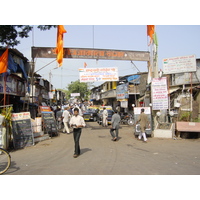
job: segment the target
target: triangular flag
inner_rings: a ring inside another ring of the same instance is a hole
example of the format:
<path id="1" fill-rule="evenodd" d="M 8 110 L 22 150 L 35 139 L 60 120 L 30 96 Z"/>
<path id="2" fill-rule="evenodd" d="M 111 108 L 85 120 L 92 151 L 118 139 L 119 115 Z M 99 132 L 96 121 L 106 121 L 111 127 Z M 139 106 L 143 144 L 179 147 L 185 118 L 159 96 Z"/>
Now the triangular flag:
<path id="1" fill-rule="evenodd" d="M 7 48 L 0 58 L 0 74 L 3 73 L 7 72 L 8 62 L 8 48 Z"/>
<path id="2" fill-rule="evenodd" d="M 59 68 L 62 64 L 63 60 L 63 34 L 67 32 L 64 28 L 64 26 L 62 25 L 58 25 L 57 28 L 57 46 L 56 51 L 57 57 L 57 61 L 59 64 Z"/>

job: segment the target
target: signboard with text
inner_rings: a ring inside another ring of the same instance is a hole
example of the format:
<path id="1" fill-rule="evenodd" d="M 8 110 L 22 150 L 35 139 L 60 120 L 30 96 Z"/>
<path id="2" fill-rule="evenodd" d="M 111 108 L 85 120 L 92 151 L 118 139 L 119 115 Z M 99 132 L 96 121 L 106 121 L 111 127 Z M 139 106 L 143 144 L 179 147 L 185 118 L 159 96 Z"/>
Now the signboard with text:
<path id="1" fill-rule="evenodd" d="M 152 83 L 152 109 L 155 110 L 161 110 L 168 109 L 168 95 L 167 78 L 165 77 L 161 78 L 153 78 Z"/>
<path id="2" fill-rule="evenodd" d="M 80 96 L 80 93 L 71 93 L 71 97 L 73 97 Z"/>
<path id="3" fill-rule="evenodd" d="M 129 84 L 127 83 L 123 84 L 122 84 L 118 86 L 117 85 L 116 92 L 117 100 L 119 100 L 128 99 L 129 97 L 128 88 Z"/>
<path id="4" fill-rule="evenodd" d="M 112 68 L 80 68 L 79 70 L 80 82 L 99 82 L 114 81 L 118 81 L 118 68 L 114 68 L 114 67 Z"/>
<path id="5" fill-rule="evenodd" d="M 175 57 L 163 59 L 163 70 L 164 74 L 171 74 L 187 72 L 192 72 L 196 71 L 196 59 L 195 55 L 188 55 L 190 56 L 185 56 Z"/>
<path id="6" fill-rule="evenodd" d="M 21 113 L 13 113 L 12 116 L 12 124 L 13 140 L 14 148 L 17 149 L 18 149 L 34 145 L 34 140 L 32 127 L 31 123 L 30 112 L 23 112 Z"/>
<path id="7" fill-rule="evenodd" d="M 120 50 L 105 49 L 77 48 L 63 48 L 63 58 L 85 59 L 95 59 L 118 60 L 145 61 L 149 61 L 150 59 L 150 53 L 147 51 L 140 51 Z M 55 49 L 57 48 L 53 47 L 32 47 L 31 52 L 33 58 L 37 57 L 38 58 L 56 58 L 57 56 Z"/>

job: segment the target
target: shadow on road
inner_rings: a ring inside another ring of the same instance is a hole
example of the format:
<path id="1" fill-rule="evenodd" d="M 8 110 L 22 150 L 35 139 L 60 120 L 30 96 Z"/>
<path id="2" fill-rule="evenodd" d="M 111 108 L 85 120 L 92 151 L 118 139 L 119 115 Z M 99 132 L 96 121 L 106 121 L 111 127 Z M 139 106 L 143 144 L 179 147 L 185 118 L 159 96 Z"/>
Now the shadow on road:
<path id="1" fill-rule="evenodd" d="M 5 172 L 5 176 L 7 174 L 12 174 L 12 173 L 17 171 L 20 170 L 20 169 L 21 168 L 16 166 L 16 162 L 15 161 L 11 161 L 11 164 L 7 172 Z"/>
<path id="2" fill-rule="evenodd" d="M 92 151 L 92 149 L 88 148 L 85 148 L 81 149 L 81 154 L 83 154 L 89 151 Z"/>

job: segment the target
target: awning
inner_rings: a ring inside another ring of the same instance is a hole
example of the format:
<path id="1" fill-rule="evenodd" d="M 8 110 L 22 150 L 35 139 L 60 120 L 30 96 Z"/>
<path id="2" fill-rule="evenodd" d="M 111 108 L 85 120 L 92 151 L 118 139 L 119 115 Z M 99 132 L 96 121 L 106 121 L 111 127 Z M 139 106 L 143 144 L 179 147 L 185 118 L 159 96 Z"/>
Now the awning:
<path id="1" fill-rule="evenodd" d="M 170 94 L 182 88 L 178 87 L 172 87 L 174 88 L 170 88 L 169 91 Z"/>

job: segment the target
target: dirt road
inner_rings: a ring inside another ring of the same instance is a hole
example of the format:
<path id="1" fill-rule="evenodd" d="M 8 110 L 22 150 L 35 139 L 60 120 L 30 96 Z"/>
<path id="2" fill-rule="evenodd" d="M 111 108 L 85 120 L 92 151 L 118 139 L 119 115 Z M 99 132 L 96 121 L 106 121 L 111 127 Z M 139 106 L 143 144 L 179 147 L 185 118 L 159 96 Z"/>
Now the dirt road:
<path id="1" fill-rule="evenodd" d="M 148 144 L 136 140 L 133 134 L 133 126 L 122 126 L 119 132 L 119 141 L 115 142 L 111 141 L 111 137 L 109 133 L 109 128 L 100 127 L 96 122 L 88 122 L 88 127 L 83 129 L 80 141 L 81 151 L 81 155 L 77 158 L 73 158 L 74 149 L 73 134 L 66 134 L 60 133 L 60 136 L 38 143 L 34 146 L 11 152 L 12 161 L 10 169 L 6 173 L 6 175 L 63 175 L 134 175 L 195 175 L 200 174 L 200 139 L 182 139 L 178 140 L 168 139 L 148 138 Z"/>

